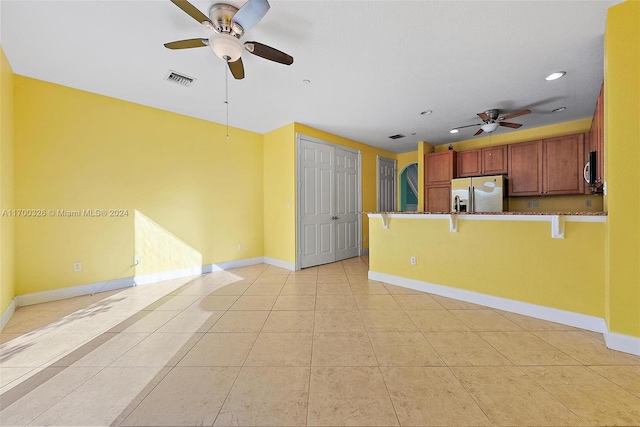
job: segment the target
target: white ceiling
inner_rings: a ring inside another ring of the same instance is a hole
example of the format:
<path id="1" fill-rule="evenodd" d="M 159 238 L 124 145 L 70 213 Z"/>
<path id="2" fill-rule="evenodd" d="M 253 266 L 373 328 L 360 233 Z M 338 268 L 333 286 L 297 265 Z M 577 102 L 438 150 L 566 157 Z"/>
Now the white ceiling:
<path id="1" fill-rule="evenodd" d="M 289 67 L 243 53 L 246 77 L 239 82 L 229 78 L 229 125 L 261 133 L 265 133 L 294 121 L 397 153 L 415 150 L 418 140 L 440 144 L 470 139 L 477 128 L 468 128 L 455 135 L 448 133 L 451 128 L 480 122 L 475 114 L 496 107 L 508 113 L 529 107 L 533 113 L 513 120 L 524 129 L 592 116 L 603 75 L 603 38 L 607 8 L 620 1 L 599 0 L 581 1 L 293 1 L 271 0 L 271 8 L 263 20 L 241 39 L 259 41 L 293 55 L 295 62 Z M 219 123 L 225 123 L 224 86 L 226 66 L 208 47 L 173 51 L 162 46 L 169 41 L 210 36 L 209 32 L 168 0 L 91 1 L 87 0 L 1 0 L 1 43 L 15 73 Z M 171 69 L 198 79 L 189 89 L 163 80 Z M 543 77 L 558 69 L 568 72 L 561 80 L 546 82 Z M 192 0 L 193 4 L 206 14 L 215 0 Z M 388 136 L 401 133 L 408 137 L 391 141 Z M 551 113 L 552 108 L 567 107 L 562 113 Z M 423 110 L 434 110 L 432 115 L 419 115 Z M 245 0 L 226 2 L 240 6 Z M 502 127 L 496 133 L 514 132 Z"/>

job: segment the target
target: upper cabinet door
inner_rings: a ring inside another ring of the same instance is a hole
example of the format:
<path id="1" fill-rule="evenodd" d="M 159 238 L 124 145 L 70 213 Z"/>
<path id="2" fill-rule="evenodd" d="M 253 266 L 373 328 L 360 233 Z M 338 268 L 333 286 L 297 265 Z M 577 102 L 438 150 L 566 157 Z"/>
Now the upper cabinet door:
<path id="1" fill-rule="evenodd" d="M 508 172 L 507 161 L 507 147 L 505 144 L 500 146 L 489 147 L 481 149 L 482 159 L 482 175 L 494 175 L 505 174 Z"/>
<path id="2" fill-rule="evenodd" d="M 475 150 L 470 150 L 462 151 L 457 154 L 458 163 L 457 167 L 458 177 L 470 177 L 477 176 L 482 174 L 482 161 L 481 152 L 480 148 Z"/>
<path id="3" fill-rule="evenodd" d="M 538 195 L 543 194 L 542 189 L 542 141 L 531 141 L 522 143 L 512 144 L 508 145 L 508 156 L 509 196 L 519 196 Z"/>
<path id="4" fill-rule="evenodd" d="M 584 134 L 577 134 L 556 138 L 543 140 L 543 186 L 545 195 L 579 194 L 584 192 L 583 162 L 584 160 Z"/>
<path id="5" fill-rule="evenodd" d="M 451 180 L 456 177 L 456 152 L 452 150 L 442 152 L 426 154 L 424 157 L 424 165 L 425 169 L 424 174 L 424 185 L 435 185 L 450 184 Z"/>

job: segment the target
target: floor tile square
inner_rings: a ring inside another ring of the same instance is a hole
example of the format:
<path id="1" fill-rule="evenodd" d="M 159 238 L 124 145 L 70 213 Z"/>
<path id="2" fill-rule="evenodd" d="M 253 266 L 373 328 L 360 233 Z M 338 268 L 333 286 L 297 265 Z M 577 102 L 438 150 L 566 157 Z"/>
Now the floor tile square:
<path id="1" fill-rule="evenodd" d="M 322 332 L 313 334 L 313 347 L 312 366 L 377 366 L 377 361 L 369 340 L 368 334 L 362 333 Z"/>
<path id="2" fill-rule="evenodd" d="M 356 301 L 353 295 L 320 295 L 316 297 L 316 311 L 337 310 L 357 310 L 358 308 Z"/>
<path id="3" fill-rule="evenodd" d="M 342 283 L 321 283 L 319 282 L 316 289 L 318 296 L 325 295 L 352 295 L 351 286 L 346 282 Z"/>
<path id="4" fill-rule="evenodd" d="M 206 333 L 186 354 L 178 363 L 178 366 L 194 366 L 198 367 L 205 366 L 242 366 L 246 358 L 255 342 L 258 335 L 257 333 Z"/>
<path id="5" fill-rule="evenodd" d="M 407 310 L 407 313 L 419 329 L 424 332 L 441 331 L 469 331 L 470 328 L 447 310 Z"/>
<path id="6" fill-rule="evenodd" d="M 579 365 L 580 363 L 529 332 L 479 332 L 477 334 L 516 365 Z"/>
<path id="7" fill-rule="evenodd" d="M 391 295 L 377 295 L 361 294 L 355 296 L 358 306 L 362 310 L 401 310 L 401 308 L 396 301 Z"/>
<path id="8" fill-rule="evenodd" d="M 401 310 L 361 310 L 362 317 L 366 328 L 369 332 L 417 331 L 417 328 L 407 314 Z"/>
<path id="9" fill-rule="evenodd" d="M 203 297 L 195 302 L 186 309 L 188 310 L 211 311 L 224 311 L 229 309 L 238 298 L 240 296 L 234 295 L 209 295 Z"/>
<path id="10" fill-rule="evenodd" d="M 276 300 L 277 296 L 275 295 L 260 296 L 250 295 L 243 295 L 238 298 L 238 300 L 228 309 L 232 311 L 241 310 L 271 310 Z"/>
<path id="11" fill-rule="evenodd" d="M 484 340 L 476 332 L 459 332 L 452 331 L 448 332 L 424 332 L 425 337 L 448 366 L 488 366 L 511 365 L 512 363 Z"/>
<path id="12" fill-rule="evenodd" d="M 264 332 L 313 332 L 314 315 L 314 311 L 271 311 L 262 330 Z"/>
<path id="13" fill-rule="evenodd" d="M 310 366 L 311 362 L 312 333 L 267 333 L 263 332 L 258 337 L 252 348 L 250 353 L 243 366 Z"/>
<path id="14" fill-rule="evenodd" d="M 300 311 L 315 310 L 316 302 L 316 297 L 313 295 L 280 295 L 277 299 L 273 309 L 275 311 L 287 310 Z"/>
<path id="15" fill-rule="evenodd" d="M 174 367 L 123 422 L 121 426 L 179 426 L 212 425 L 232 385 L 240 370 L 238 367 Z"/>
<path id="16" fill-rule="evenodd" d="M 355 310 L 342 310 L 338 311 L 316 311 L 315 314 L 314 332 L 365 332 L 365 328 L 359 311 Z"/>
<path id="17" fill-rule="evenodd" d="M 350 282 L 351 291 L 355 295 L 359 294 L 378 295 L 389 295 L 389 293 L 382 283 L 371 281 L 371 283 L 354 283 Z"/>
<path id="18" fill-rule="evenodd" d="M 269 426 L 298 426 L 305 425 L 307 414 L 307 407 L 309 384 L 309 367 L 243 367 L 234 384 L 215 422 L 214 426 L 229 426 L 233 425 L 248 426 L 252 425 Z"/>
<path id="19" fill-rule="evenodd" d="M 444 366 L 445 364 L 438 354 L 420 332 L 370 332 L 369 337 L 377 359 L 380 366 L 401 366 L 410 367 L 433 366 Z"/>
<path id="20" fill-rule="evenodd" d="M 227 311 L 212 327 L 208 332 L 260 332 L 269 314 L 269 311 Z"/>
<path id="21" fill-rule="evenodd" d="M 401 425 L 414 426 L 492 426 L 491 422 L 448 368 L 400 367 L 393 368 L 386 367 L 381 370 Z"/>
<path id="22" fill-rule="evenodd" d="M 523 329 L 514 323 L 492 310 L 450 310 L 450 312 L 468 326 L 471 330 L 478 331 L 522 331 Z"/>
<path id="23" fill-rule="evenodd" d="M 413 295 L 394 295 L 393 297 L 402 309 L 409 310 L 418 310 L 441 309 L 445 308 L 440 304 L 431 296 L 427 294 Z"/>
<path id="24" fill-rule="evenodd" d="M 311 371 L 311 376 L 307 426 L 395 426 L 399 425 L 390 397 L 380 371 L 377 367 L 314 367 Z"/>

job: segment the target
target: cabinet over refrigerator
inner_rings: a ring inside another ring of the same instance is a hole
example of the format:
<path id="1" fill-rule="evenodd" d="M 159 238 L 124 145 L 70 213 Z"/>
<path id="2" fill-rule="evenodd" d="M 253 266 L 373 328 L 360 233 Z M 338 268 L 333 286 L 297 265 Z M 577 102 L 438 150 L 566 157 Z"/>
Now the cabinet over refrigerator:
<path id="1" fill-rule="evenodd" d="M 502 175 L 486 176 L 468 178 L 458 178 L 452 180 L 451 210 L 454 212 L 502 212 L 507 210 L 506 185 L 506 177 Z"/>

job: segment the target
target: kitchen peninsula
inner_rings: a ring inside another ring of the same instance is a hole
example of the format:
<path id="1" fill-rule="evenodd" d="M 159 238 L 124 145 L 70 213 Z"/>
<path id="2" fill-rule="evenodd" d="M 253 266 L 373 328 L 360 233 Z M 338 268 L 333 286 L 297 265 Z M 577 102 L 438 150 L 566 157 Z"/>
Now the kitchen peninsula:
<path id="1" fill-rule="evenodd" d="M 435 213 L 417 213 L 369 213 L 370 263 L 369 278 L 517 313 L 600 332 L 605 332 L 604 286 L 605 264 L 604 244 L 607 213 L 567 212 Z"/>

